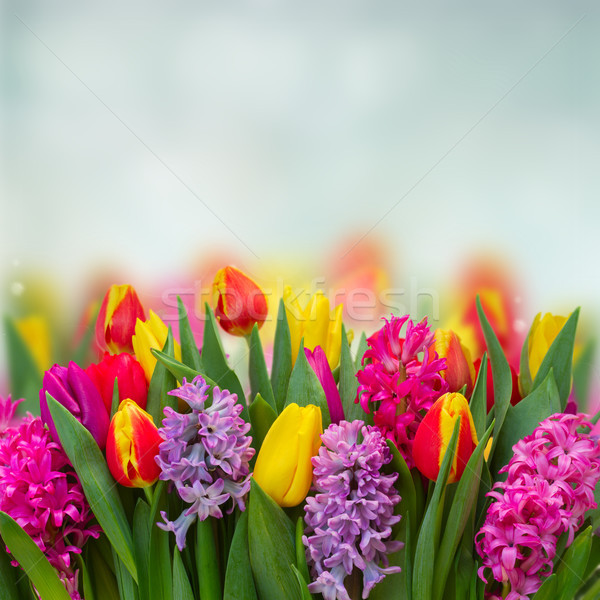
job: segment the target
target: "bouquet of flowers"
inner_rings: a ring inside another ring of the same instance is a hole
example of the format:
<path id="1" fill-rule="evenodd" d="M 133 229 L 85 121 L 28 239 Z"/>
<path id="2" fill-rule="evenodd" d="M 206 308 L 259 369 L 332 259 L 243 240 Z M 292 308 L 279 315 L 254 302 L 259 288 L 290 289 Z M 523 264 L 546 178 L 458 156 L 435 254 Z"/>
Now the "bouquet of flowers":
<path id="1" fill-rule="evenodd" d="M 11 361 L 20 363 L 25 400 L 0 397 L 0 599 L 87 600 L 347 600 L 366 599 L 451 600 L 508 599 L 590 600 L 600 598 L 600 542 L 594 533 L 599 525 L 600 435 L 595 416 L 578 411 L 587 404 L 584 370 L 573 366 L 578 309 L 567 317 L 537 316 L 524 342 L 518 366 L 509 358 L 478 297 L 474 302 L 482 350 L 475 360 L 455 330 L 436 329 L 407 315 L 390 315 L 371 336 L 362 335 L 354 344 L 343 322 L 343 310 L 317 292 L 304 307 L 288 287 L 280 301 L 273 339 L 262 340 L 258 331 L 268 318 L 267 299 L 261 288 L 240 270 L 227 266 L 216 275 L 214 307 L 206 306 L 201 348 L 197 345 L 184 304 L 179 300 L 178 340 L 156 313 L 145 310 L 131 285 L 111 286 L 103 300 L 95 325 L 95 342 L 105 354 L 89 365 L 83 353 L 36 376 L 34 351 L 8 320 Z M 247 369 L 237 369 L 224 349 L 220 329 L 247 342 Z"/>

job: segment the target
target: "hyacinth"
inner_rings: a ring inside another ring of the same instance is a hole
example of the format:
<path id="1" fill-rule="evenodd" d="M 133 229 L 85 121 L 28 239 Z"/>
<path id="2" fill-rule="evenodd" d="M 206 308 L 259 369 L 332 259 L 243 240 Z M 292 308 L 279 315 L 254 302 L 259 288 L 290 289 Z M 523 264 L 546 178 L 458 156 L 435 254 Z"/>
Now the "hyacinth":
<path id="1" fill-rule="evenodd" d="M 343 581 L 356 568 L 363 573 L 363 598 L 367 598 L 371 590 L 386 574 L 400 572 L 400 567 L 388 565 L 387 554 L 402 549 L 402 542 L 389 540 L 393 527 L 401 518 L 393 514 L 395 505 L 401 500 L 394 487 L 397 474 L 384 475 L 381 471 L 383 466 L 391 461 L 389 450 L 380 431 L 357 420 L 352 422 L 342 421 L 337 425 L 333 424 L 322 434 L 323 445 L 313 459 L 315 496 L 306 498 L 305 513 L 306 528 L 303 542 L 307 549 L 307 561 L 311 567 L 313 583 L 308 586 L 311 593 L 322 593 L 324 600 L 351 600 Z"/>
<path id="2" fill-rule="evenodd" d="M 73 555 L 78 554 L 89 537 L 99 537 L 100 527 L 88 525 L 93 517 L 79 480 L 66 455 L 59 445 L 51 440 L 51 436 L 40 419 L 28 415 L 16 426 L 5 429 L 0 436 L 0 509 L 8 514 L 27 532 L 57 571 L 71 598 L 81 599 L 77 588 L 78 571 L 74 564 Z M 9 408 L 10 400 L 0 400 L 0 413 L 9 414 L 16 404 Z M 14 567 L 19 564 L 13 560 Z"/>
<path id="3" fill-rule="evenodd" d="M 507 482 L 497 482 L 489 494 L 495 501 L 489 507 L 485 523 L 476 536 L 476 548 L 483 561 L 478 575 L 485 581 L 484 570 L 489 567 L 495 580 L 511 586 L 505 600 L 525 600 L 537 591 L 543 579 L 551 574 L 559 536 L 567 532 L 567 546 L 572 543 L 576 530 L 583 524 L 585 511 L 596 507 L 594 489 L 600 477 L 600 446 L 597 438 L 577 430 L 591 427 L 586 416 L 558 413 L 543 421 L 531 434 L 513 446 L 514 457 L 500 472 L 507 472 Z"/>
<path id="4" fill-rule="evenodd" d="M 192 411 L 183 415 L 168 407 L 164 409 L 165 417 L 158 432 L 164 441 L 160 445 L 156 460 L 161 470 L 160 479 L 171 482 L 184 502 L 190 504 L 175 521 L 169 521 L 165 512 L 160 512 L 165 522 L 157 525 L 163 529 L 174 532 L 179 550 L 184 548 L 187 531 L 196 518 L 203 520 L 210 516 L 222 518 L 222 506 L 231 499 L 230 513 L 237 504 L 241 511 L 245 509 L 245 496 L 250 488 L 249 462 L 254 454 L 254 449 L 250 447 L 252 438 L 246 435 L 251 427 L 239 415 L 243 408 L 237 401 L 237 396 L 217 387 L 213 388 L 211 406 L 205 407 L 209 386 L 202 377 L 198 376 L 190 384 L 184 377 L 182 386 L 168 393 L 186 402 Z"/>
<path id="5" fill-rule="evenodd" d="M 0 438 L 5 431 L 13 425 L 15 418 L 16 409 L 23 399 L 12 401 L 10 395 L 4 398 L 0 395 Z"/>
<path id="6" fill-rule="evenodd" d="M 448 391 L 448 385 L 440 374 L 446 367 L 446 360 L 438 358 L 437 353 L 430 348 L 434 338 L 426 319 L 416 324 L 408 316 L 400 317 L 392 316 L 390 320 L 385 319 L 385 325 L 368 339 L 368 348 L 363 358 L 363 368 L 357 374 L 359 384 L 357 399 L 367 414 L 374 410 L 374 422 L 387 438 L 393 440 L 411 469 L 414 465 L 412 454 L 413 440 L 423 415 L 438 397 Z M 401 337 L 401 330 L 406 322 L 405 338 Z"/>

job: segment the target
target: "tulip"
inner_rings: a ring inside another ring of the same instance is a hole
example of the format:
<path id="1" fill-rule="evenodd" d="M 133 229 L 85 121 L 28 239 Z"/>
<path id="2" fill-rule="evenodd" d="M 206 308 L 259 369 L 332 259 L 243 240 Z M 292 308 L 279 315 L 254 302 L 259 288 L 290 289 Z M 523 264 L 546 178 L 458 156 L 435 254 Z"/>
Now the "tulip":
<path id="1" fill-rule="evenodd" d="M 57 401 L 70 411 L 90 432 L 101 449 L 105 448 L 109 421 L 109 415 L 99 392 L 90 378 L 80 366 L 70 361 L 68 369 L 56 364 L 43 375 L 43 386 L 39 394 L 42 420 L 47 424 L 54 440 L 58 442 L 59 438 L 50 413 L 47 401 L 46 393 L 48 393 Z"/>
<path id="2" fill-rule="evenodd" d="M 137 360 L 141 365 L 145 373 L 148 384 L 152 377 L 157 360 L 151 353 L 152 348 L 162 351 L 166 342 L 168 334 L 168 328 L 156 313 L 150 310 L 150 316 L 147 321 L 137 320 L 135 327 L 135 333 L 132 338 L 133 347 Z M 181 362 L 181 349 L 178 343 L 174 341 L 174 355 L 177 360 Z"/>
<path id="3" fill-rule="evenodd" d="M 321 291 L 316 292 L 303 310 L 299 303 L 297 297 L 293 297 L 291 287 L 286 285 L 283 296 L 291 338 L 292 354 L 292 362 L 295 363 L 302 339 L 304 340 L 304 347 L 313 350 L 319 345 L 325 352 L 330 368 L 334 369 L 338 364 L 341 352 L 342 332 L 342 321 L 343 305 L 339 304 L 335 308 L 332 315 L 330 311 L 330 303 Z"/>
<path id="4" fill-rule="evenodd" d="M 567 317 L 553 315 L 548 313 L 541 317 L 541 313 L 538 313 L 535 318 L 530 333 L 528 345 L 529 367 L 531 378 L 534 379 L 538 371 L 545 356 L 557 335 L 567 321 Z"/>
<path id="5" fill-rule="evenodd" d="M 121 403 L 110 424 L 107 441 L 106 456 L 109 470 L 118 483 L 124 486 L 141 488 L 153 485 L 158 478 L 161 471 L 155 460 L 159 452 L 159 445 L 163 441 L 159 434 L 151 416 L 130 399 L 126 399 Z"/>
<path id="6" fill-rule="evenodd" d="M 113 354 L 121 352 L 133 353 L 132 341 L 137 319 L 145 319 L 144 310 L 134 289 L 131 285 L 112 285 L 106 294 L 102 303 L 96 324 L 96 341 L 100 348 Z"/>
<path id="7" fill-rule="evenodd" d="M 431 347 L 438 354 L 439 358 L 446 358 L 446 368 L 440 373 L 449 386 L 448 392 L 458 392 L 466 385 L 466 396 L 469 398 L 472 392 L 475 380 L 475 371 L 469 350 L 466 346 L 463 345 L 460 338 L 454 331 L 450 330 L 436 329 L 434 341 Z"/>
<path id="8" fill-rule="evenodd" d="M 326 357 L 325 353 L 321 347 L 318 346 L 312 351 L 307 348 L 304 349 L 306 357 L 311 367 L 317 376 L 324 391 L 330 415 L 331 422 L 336 424 L 344 419 L 344 412 L 339 391 Z"/>
<path id="9" fill-rule="evenodd" d="M 446 393 L 437 400 L 425 415 L 415 435 L 413 449 L 413 457 L 416 466 L 421 473 L 431 480 L 437 479 L 443 458 L 452 436 L 456 420 L 460 417 L 460 425 L 456 449 L 449 475 L 448 484 L 459 480 L 471 455 L 478 444 L 475 427 L 466 398 L 460 393 Z"/>
<path id="10" fill-rule="evenodd" d="M 118 382 L 119 398 L 120 402 L 127 398 L 131 399 L 144 409 L 146 408 L 147 396 L 147 384 L 144 370 L 138 361 L 131 354 L 123 353 L 113 355 L 105 353 L 103 359 L 97 364 L 91 364 L 85 371 L 93 382 L 100 393 L 105 406 L 109 414 L 111 412 L 115 378 Z"/>
<path id="11" fill-rule="evenodd" d="M 41 373 L 47 370 L 51 365 L 51 338 L 48 325 L 48 321 L 43 317 L 39 315 L 33 315 L 25 318 L 15 320 L 15 325 L 18 332 L 31 354 Z"/>
<path id="12" fill-rule="evenodd" d="M 301 407 L 294 403 L 285 408 L 274 422 L 266 435 L 257 458 L 253 476 L 262 489 L 273 498 L 276 503 L 284 507 L 296 506 L 304 500 L 311 486 L 313 469 L 311 458 L 316 455 L 321 444 L 322 420 L 320 408 L 314 405 Z"/>
<path id="13" fill-rule="evenodd" d="M 218 271 L 213 282 L 213 290 L 216 301 L 215 315 L 222 328 L 228 333 L 235 336 L 246 336 L 250 335 L 255 324 L 260 328 L 266 319 L 268 312 L 266 296 L 257 284 L 241 271 L 233 267 L 229 266 Z"/>

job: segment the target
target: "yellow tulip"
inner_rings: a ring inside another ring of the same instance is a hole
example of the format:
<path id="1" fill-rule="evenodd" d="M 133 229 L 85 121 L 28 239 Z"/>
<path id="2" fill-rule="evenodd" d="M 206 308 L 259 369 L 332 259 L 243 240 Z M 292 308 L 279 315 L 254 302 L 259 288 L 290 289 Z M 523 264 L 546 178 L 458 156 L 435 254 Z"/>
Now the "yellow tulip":
<path id="1" fill-rule="evenodd" d="M 146 380 L 150 382 L 157 361 L 151 352 L 152 348 L 162 351 L 168 335 L 168 327 L 151 309 L 148 321 L 136 320 L 135 333 L 132 338 L 132 343 L 134 352 L 138 361 L 142 366 L 146 376 Z M 177 360 L 181 362 L 181 349 L 179 344 L 175 340 L 174 345 L 174 355 Z"/>
<path id="2" fill-rule="evenodd" d="M 567 321 L 567 317 L 553 315 L 548 313 L 541 317 L 541 313 L 537 313 L 532 326 L 528 344 L 529 366 L 531 378 L 534 379 L 538 371 L 545 356 L 557 335 Z"/>
<path id="3" fill-rule="evenodd" d="M 21 319 L 15 320 L 15 326 L 22 339 L 25 343 L 35 361 L 36 364 L 42 373 L 50 368 L 52 363 L 51 358 L 51 342 L 49 329 L 47 320 L 43 317 L 38 315 L 34 315 Z"/>
<path id="4" fill-rule="evenodd" d="M 302 339 L 304 339 L 304 347 L 313 351 L 318 345 L 325 351 L 329 365 L 332 370 L 337 366 L 340 357 L 342 337 L 342 320 L 343 304 L 336 305 L 332 315 L 329 301 L 321 291 L 316 292 L 312 297 L 304 309 L 300 306 L 297 297 L 293 297 L 292 288 L 286 285 L 283 296 L 291 338 L 292 354 L 292 364 L 296 360 Z"/>
<path id="5" fill-rule="evenodd" d="M 294 403 L 285 408 L 275 421 L 266 435 L 257 458 L 253 476 L 265 493 L 269 494 L 278 505 L 286 507 L 296 506 L 304 500 L 311 486 L 313 469 L 311 459 L 316 455 L 321 444 L 322 420 L 320 408 L 314 405 L 301 407 Z"/>

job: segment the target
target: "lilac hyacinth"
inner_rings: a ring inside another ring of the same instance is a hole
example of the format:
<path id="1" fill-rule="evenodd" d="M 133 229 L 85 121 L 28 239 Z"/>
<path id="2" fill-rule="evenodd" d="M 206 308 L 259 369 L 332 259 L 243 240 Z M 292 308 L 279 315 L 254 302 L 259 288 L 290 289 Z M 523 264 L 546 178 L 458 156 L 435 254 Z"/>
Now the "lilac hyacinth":
<path id="1" fill-rule="evenodd" d="M 78 571 L 72 555 L 79 554 L 89 537 L 99 537 L 100 527 L 89 524 L 93 517 L 78 478 L 62 448 L 52 440 L 50 432 L 45 428 L 40 418 L 27 415 L 16 426 L 5 428 L 0 435 L 0 509 L 8 514 L 28 533 L 56 570 L 71 598 L 79 600 L 81 596 L 77 590 Z M 12 416 L 16 403 L 0 399 L 3 414 Z M 14 567 L 19 563 L 13 560 Z"/>
<path id="2" fill-rule="evenodd" d="M 435 337 L 425 319 L 415 324 L 408 316 L 398 317 L 392 316 L 381 329 L 368 338 L 368 348 L 363 357 L 363 367 L 357 374 L 359 385 L 356 400 L 367 413 L 374 411 L 374 423 L 389 439 L 393 440 L 409 467 L 413 467 L 412 445 L 416 432 L 424 414 L 441 395 L 448 391 L 448 385 L 440 373 L 446 368 L 446 360 L 439 357 L 431 347 Z M 401 332 L 405 324 L 406 330 L 402 338 Z"/>
<path id="3" fill-rule="evenodd" d="M 490 597 L 511 600 L 526 600 L 540 588 L 544 577 L 551 575 L 559 535 L 567 533 L 567 547 L 573 540 L 577 529 L 582 525 L 586 511 L 595 507 L 594 490 L 600 476 L 600 446 L 597 438 L 580 430 L 592 428 L 586 416 L 558 413 L 543 421 L 531 434 L 513 446 L 514 455 L 507 466 L 500 471 L 508 474 L 506 482 L 497 482 L 489 494 L 495 501 L 489 507 L 485 523 L 476 536 L 476 549 L 484 561 L 478 575 L 485 581 L 484 572 L 489 567 L 495 580 L 510 588 L 507 596 L 495 595 Z"/>
<path id="4" fill-rule="evenodd" d="M 222 518 L 222 506 L 232 499 L 228 513 L 237 505 L 241 510 L 245 509 L 245 496 L 250 488 L 249 462 L 255 451 L 250 446 L 252 438 L 246 435 L 251 427 L 240 416 L 243 407 L 237 402 L 237 395 L 214 386 L 212 393 L 212 402 L 206 407 L 209 386 L 202 377 L 198 376 L 190 383 L 184 378 L 181 386 L 168 393 L 181 399 L 189 405 L 191 412 L 181 414 L 169 407 L 164 409 L 165 417 L 159 432 L 164 441 L 160 445 L 156 460 L 161 470 L 160 479 L 172 482 L 183 501 L 191 505 L 174 521 L 168 520 L 166 513 L 160 512 L 165 522 L 157 525 L 163 529 L 174 532 L 179 550 L 184 548 L 187 531 L 196 518 L 203 521 L 210 516 Z"/>
<path id="5" fill-rule="evenodd" d="M 352 422 L 342 421 L 337 425 L 333 424 L 321 435 L 323 443 L 317 456 L 313 457 L 315 496 L 306 498 L 305 513 L 306 528 L 303 542 L 307 549 L 307 561 L 311 567 L 313 582 L 309 586 L 310 592 L 323 594 L 324 600 L 351 600 L 343 582 L 356 568 L 363 573 L 363 598 L 367 598 L 373 587 L 387 574 L 401 571 L 399 566 L 388 567 L 387 554 L 395 552 L 403 547 L 402 542 L 390 540 L 392 528 L 401 518 L 394 514 L 394 508 L 401 499 L 393 486 L 398 474 L 384 475 L 381 468 L 392 460 L 389 450 L 381 433 L 377 428 L 368 426 L 358 419 Z"/>

